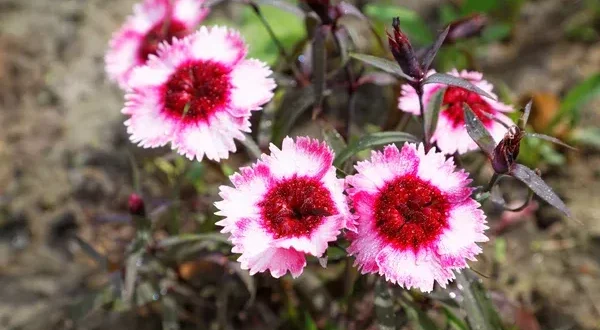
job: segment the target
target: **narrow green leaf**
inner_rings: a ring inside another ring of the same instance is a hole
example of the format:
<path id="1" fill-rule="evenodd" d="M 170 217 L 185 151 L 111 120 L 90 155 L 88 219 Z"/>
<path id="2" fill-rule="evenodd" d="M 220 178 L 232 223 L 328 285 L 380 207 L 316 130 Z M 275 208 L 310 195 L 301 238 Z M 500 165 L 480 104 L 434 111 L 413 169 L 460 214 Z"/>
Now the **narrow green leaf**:
<path id="1" fill-rule="evenodd" d="M 157 247 L 161 248 L 165 248 L 172 247 L 177 245 L 199 241 L 207 240 L 227 244 L 231 244 L 228 240 L 226 235 L 219 233 L 213 232 L 215 233 L 190 234 L 185 234 L 174 237 L 170 237 L 162 240 L 158 242 Z"/>
<path id="2" fill-rule="evenodd" d="M 443 309 L 447 320 L 447 324 L 452 328 L 456 330 L 469 330 L 469 329 L 466 323 L 463 319 L 459 317 L 448 307 L 444 306 Z"/>
<path id="3" fill-rule="evenodd" d="M 380 277 L 377 280 L 375 288 L 375 301 L 374 301 L 377 320 L 378 325 L 380 330 L 394 330 L 397 328 L 395 324 L 394 304 L 390 289 L 389 288 L 386 281 Z"/>
<path id="4" fill-rule="evenodd" d="M 336 154 L 340 153 L 344 149 L 348 146 L 347 145 L 340 133 L 336 129 L 331 126 L 323 127 L 322 132 L 325 141 L 334 152 Z"/>
<path id="5" fill-rule="evenodd" d="M 297 120 L 309 107 L 315 103 L 316 99 L 315 91 L 312 86 L 309 86 L 300 90 L 291 90 L 286 93 L 282 102 L 278 110 L 274 120 L 272 132 L 272 142 L 279 145 L 283 139 L 290 131 Z"/>
<path id="6" fill-rule="evenodd" d="M 75 235 L 73 238 L 77 243 L 85 254 L 86 254 L 96 261 L 97 263 L 103 271 L 107 271 L 107 267 L 108 263 L 106 256 L 105 256 L 98 252 L 95 248 L 78 236 Z"/>
<path id="7" fill-rule="evenodd" d="M 496 311 L 479 280 L 473 272 L 464 268 L 461 272 L 456 272 L 456 280 L 458 288 L 462 292 L 463 298 L 461 302 L 462 307 L 466 312 L 468 322 L 472 330 L 500 330 L 504 329 L 499 316 Z"/>
<path id="8" fill-rule="evenodd" d="M 166 295 L 161 298 L 162 306 L 162 330 L 178 330 L 180 329 L 178 313 L 178 308 L 176 300 L 173 296 Z"/>
<path id="9" fill-rule="evenodd" d="M 441 84 L 454 86 L 462 88 L 473 92 L 491 99 L 496 100 L 496 98 L 491 96 L 490 94 L 468 81 L 462 78 L 457 77 L 449 74 L 441 73 L 434 73 L 425 79 L 423 83 L 424 84 L 436 83 Z"/>
<path id="10" fill-rule="evenodd" d="M 595 97 L 600 95 L 600 73 L 596 73 L 569 91 L 563 99 L 558 113 L 549 128 L 550 130 L 559 122 L 565 119 L 568 119 L 572 125 L 575 125 L 579 120 L 584 105 Z"/>
<path id="11" fill-rule="evenodd" d="M 256 3 L 262 5 L 269 5 L 285 11 L 294 15 L 302 19 L 307 15 L 296 5 L 290 2 L 281 0 L 252 0 Z"/>
<path id="12" fill-rule="evenodd" d="M 418 139 L 414 136 L 408 133 L 402 132 L 379 132 L 366 135 L 362 137 L 358 140 L 351 144 L 337 155 L 334 161 L 334 165 L 338 167 L 342 166 L 344 162 L 357 153 L 368 148 L 394 143 L 405 142 L 418 142 Z"/>
<path id="13" fill-rule="evenodd" d="M 426 132 L 425 133 L 427 142 L 429 141 L 435 132 L 440 112 L 442 107 L 442 103 L 443 99 L 446 89 L 442 88 L 436 92 L 433 96 L 432 100 L 428 104 L 424 116 Z"/>
<path id="14" fill-rule="evenodd" d="M 413 329 L 422 330 L 437 330 L 437 326 L 430 317 L 413 302 L 407 300 L 403 300 L 402 304 L 406 312 L 410 322 L 413 324 Z"/>
<path id="15" fill-rule="evenodd" d="M 399 65 L 395 62 L 387 59 L 369 55 L 365 54 L 351 53 L 350 56 L 365 63 L 387 72 L 408 80 L 414 80 L 402 71 Z"/>

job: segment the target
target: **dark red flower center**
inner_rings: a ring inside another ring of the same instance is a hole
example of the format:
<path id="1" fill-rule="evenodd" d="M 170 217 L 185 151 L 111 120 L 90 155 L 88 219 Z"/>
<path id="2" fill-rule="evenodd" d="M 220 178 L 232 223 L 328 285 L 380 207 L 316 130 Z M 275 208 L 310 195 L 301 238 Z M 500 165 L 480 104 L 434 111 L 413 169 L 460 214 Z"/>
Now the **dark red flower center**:
<path id="1" fill-rule="evenodd" d="M 486 126 L 493 120 L 484 114 L 486 113 L 493 115 L 497 112 L 478 94 L 459 87 L 452 86 L 447 88 L 443 100 L 443 105 L 448 107 L 442 112 L 450 121 L 453 128 L 463 127 L 465 123 L 464 120 L 463 103 L 466 103 L 483 123 Z"/>
<path id="2" fill-rule="evenodd" d="M 164 102 L 165 110 L 169 116 L 188 122 L 208 121 L 214 113 L 220 109 L 229 102 L 230 96 L 230 69 L 221 64 L 216 62 L 199 60 L 182 65 L 171 76 L 163 88 Z"/>
<path id="3" fill-rule="evenodd" d="M 375 203 L 375 215 L 376 227 L 382 237 L 401 250 L 411 249 L 415 252 L 435 241 L 440 234 L 448 225 L 447 218 L 450 205 L 446 198 L 437 187 L 413 175 L 406 175 L 389 182 L 382 191 Z"/>
<path id="4" fill-rule="evenodd" d="M 145 62 L 151 54 L 156 54 L 159 44 L 164 41 L 171 42 L 173 37 L 181 38 L 187 35 L 189 32 L 186 26 L 182 23 L 176 20 L 166 20 L 158 23 L 145 35 L 138 50 L 138 58 L 143 62 Z"/>
<path id="5" fill-rule="evenodd" d="M 324 218 L 337 213 L 334 203 L 328 190 L 317 179 L 306 177 L 294 177 L 278 183 L 268 191 L 264 199 L 260 204 L 262 216 L 268 229 L 276 238 L 287 237 L 295 237 L 309 235 L 316 227 L 320 225 Z"/>

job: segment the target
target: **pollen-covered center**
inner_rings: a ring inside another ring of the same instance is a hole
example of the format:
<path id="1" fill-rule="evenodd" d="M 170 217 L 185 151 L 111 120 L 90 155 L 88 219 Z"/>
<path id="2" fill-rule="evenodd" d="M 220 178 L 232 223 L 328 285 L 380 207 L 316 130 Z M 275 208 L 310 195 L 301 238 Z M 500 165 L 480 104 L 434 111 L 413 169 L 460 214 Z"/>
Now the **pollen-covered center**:
<path id="1" fill-rule="evenodd" d="M 446 198 L 437 187 L 413 175 L 407 175 L 398 178 L 386 184 L 375 203 L 375 226 L 382 237 L 390 243 L 402 250 L 412 249 L 417 252 L 421 247 L 426 247 L 437 239 L 442 232 L 448 225 L 447 217 L 450 206 Z"/>
<path id="2" fill-rule="evenodd" d="M 321 224 L 325 217 L 333 215 L 337 213 L 334 203 L 328 190 L 324 187 L 322 183 L 313 178 L 303 177 L 294 177 L 276 184 L 269 190 L 263 200 L 259 205 L 261 208 L 261 213 L 267 228 L 276 238 L 305 236 L 311 234 L 313 230 Z"/>
<path id="3" fill-rule="evenodd" d="M 230 69 L 219 63 L 211 61 L 198 60 L 181 65 L 164 86 L 164 102 L 165 110 L 169 116 L 188 122 L 193 122 L 208 121 L 214 113 L 221 109 L 229 102 L 230 96 Z"/>
<path id="4" fill-rule="evenodd" d="M 466 103 L 486 126 L 493 120 L 484 114 L 486 113 L 492 115 L 493 115 L 497 112 L 478 94 L 459 87 L 452 86 L 447 88 L 444 96 L 442 105 L 447 106 L 447 108 L 441 113 L 449 119 L 453 128 L 463 127 L 465 123 L 464 120 L 463 103 Z"/>
<path id="5" fill-rule="evenodd" d="M 149 55 L 156 54 L 159 44 L 164 41 L 171 42 L 173 37 L 180 38 L 184 37 L 189 33 L 187 27 L 182 23 L 176 20 L 166 20 L 160 22 L 153 26 L 151 30 L 145 35 L 138 49 L 138 57 L 141 62 L 146 62 L 149 56 Z"/>

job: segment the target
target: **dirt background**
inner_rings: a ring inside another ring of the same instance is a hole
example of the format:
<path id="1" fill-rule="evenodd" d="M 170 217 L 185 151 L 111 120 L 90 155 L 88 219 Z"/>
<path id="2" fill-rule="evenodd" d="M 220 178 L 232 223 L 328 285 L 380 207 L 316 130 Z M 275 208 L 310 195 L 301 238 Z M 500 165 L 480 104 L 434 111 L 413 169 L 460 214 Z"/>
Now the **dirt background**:
<path id="1" fill-rule="evenodd" d="M 127 141 L 120 111 L 123 100 L 121 91 L 107 80 L 104 73 L 103 58 L 109 37 L 130 12 L 133 0 L 0 0 L 0 329 L 55 329 L 72 328 L 65 307 L 95 279 L 89 261 L 81 259 L 61 238 L 75 230 L 87 239 L 102 237 L 118 240 L 128 232 L 97 224 L 102 215 L 125 213 L 127 195 L 132 191 L 131 176 L 128 154 L 137 151 Z M 497 258 L 497 241 L 487 244 L 483 262 L 473 266 L 483 273 L 496 273 L 498 279 L 487 283 L 492 290 L 503 293 L 497 302 L 520 301 L 533 312 L 543 329 L 600 329 L 600 315 L 600 155 L 597 151 L 586 149 L 569 156 L 569 166 L 549 172 L 549 181 L 566 201 L 578 222 L 566 220 L 544 206 L 507 229 L 502 237 L 507 250 L 500 269 L 488 269 L 485 261 Z M 486 74 L 492 81 L 503 81 L 520 95 L 533 90 L 550 92 L 559 95 L 579 81 L 600 69 L 600 45 L 570 42 L 563 37 L 561 26 L 574 12 L 578 1 L 544 0 L 527 4 L 522 12 L 516 35 L 510 43 L 493 45 L 483 63 Z M 138 329 L 144 322 L 131 316 L 106 315 L 89 321 L 82 329 Z M 593 126 L 600 124 L 600 100 L 589 103 L 583 124 Z M 409 1 L 407 5 L 430 17 L 437 1 Z"/>

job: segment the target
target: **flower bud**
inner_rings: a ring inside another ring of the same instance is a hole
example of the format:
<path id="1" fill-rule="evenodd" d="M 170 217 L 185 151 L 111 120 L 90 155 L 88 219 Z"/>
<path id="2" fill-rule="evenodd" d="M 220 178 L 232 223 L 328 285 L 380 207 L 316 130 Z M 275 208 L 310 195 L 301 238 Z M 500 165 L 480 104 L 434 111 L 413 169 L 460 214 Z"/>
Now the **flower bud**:
<path id="1" fill-rule="evenodd" d="M 129 196 L 128 203 L 129 213 L 134 216 L 145 216 L 145 205 L 143 200 L 140 195 L 136 194 L 137 193 L 133 193 Z"/>
<path id="2" fill-rule="evenodd" d="M 505 136 L 494 149 L 492 160 L 492 166 L 495 172 L 501 174 L 508 173 L 515 162 L 518 156 L 520 149 L 520 142 L 525 134 L 518 126 L 511 126 Z"/>
<path id="3" fill-rule="evenodd" d="M 312 10 L 318 15 L 322 23 L 327 25 L 332 23 L 336 18 L 336 11 L 334 7 L 332 7 L 329 0 L 305 0 L 305 2 L 310 8 Z"/>
<path id="4" fill-rule="evenodd" d="M 400 30 L 400 21 L 398 17 L 395 17 L 392 24 L 394 30 L 392 36 L 389 32 L 387 33 L 389 45 L 392 53 L 394 57 L 404 73 L 418 80 L 423 78 L 424 74 L 418 61 L 415 53 L 410 42 L 405 34 Z"/>
<path id="5" fill-rule="evenodd" d="M 447 36 L 445 40 L 445 44 L 451 44 L 463 39 L 469 38 L 480 35 L 481 32 L 488 22 L 487 17 L 482 14 L 474 14 L 455 21 L 450 24 L 450 28 Z"/>

